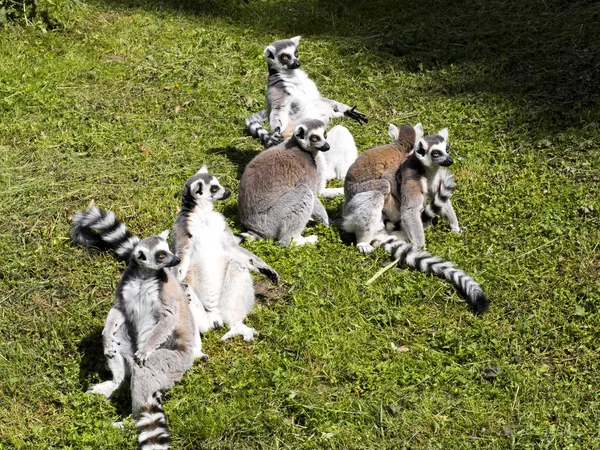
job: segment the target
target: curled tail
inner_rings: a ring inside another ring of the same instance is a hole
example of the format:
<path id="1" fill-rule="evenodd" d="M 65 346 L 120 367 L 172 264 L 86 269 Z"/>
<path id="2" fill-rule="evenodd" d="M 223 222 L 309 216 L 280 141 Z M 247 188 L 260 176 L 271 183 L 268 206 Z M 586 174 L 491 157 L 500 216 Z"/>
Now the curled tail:
<path id="1" fill-rule="evenodd" d="M 382 241 L 374 240 L 371 245 L 384 247 L 387 252 L 391 254 L 393 258 L 399 259 L 398 263 L 399 267 L 405 265 L 424 272 L 429 272 L 445 278 L 453 284 L 460 294 L 474 310 L 478 314 L 482 314 L 488 310 L 489 302 L 479 284 L 470 276 L 463 271 L 454 267 L 452 263 L 443 260 L 402 241 L 395 237 L 390 237 L 390 239 Z"/>
<path id="2" fill-rule="evenodd" d="M 455 181 L 453 176 L 447 171 L 439 183 L 438 188 L 430 202 L 425 207 L 421 214 L 421 220 L 425 228 L 441 213 L 443 207 L 447 203 L 451 196 L 455 187 Z"/>
<path id="3" fill-rule="evenodd" d="M 166 422 L 166 417 L 162 407 L 161 394 L 157 391 L 152 397 L 149 404 L 142 407 L 139 412 L 139 416 L 136 422 L 136 427 L 138 431 L 138 445 L 141 450 L 161 450 L 169 448 L 170 439 Z"/>
<path id="4" fill-rule="evenodd" d="M 86 211 L 79 211 L 74 214 L 71 231 L 71 238 L 73 242 L 79 245 L 98 248 L 102 250 L 110 249 L 121 259 L 127 261 L 139 241 L 138 237 L 133 235 L 126 227 L 124 223 L 116 219 L 114 213 L 110 211 L 102 210 L 95 206 L 91 206 Z"/>
<path id="5" fill-rule="evenodd" d="M 259 139 L 265 147 L 269 138 L 269 132 L 261 124 L 269 119 L 269 115 L 266 109 L 264 109 L 255 113 L 246 119 L 246 127 L 250 135 L 255 138 Z"/>

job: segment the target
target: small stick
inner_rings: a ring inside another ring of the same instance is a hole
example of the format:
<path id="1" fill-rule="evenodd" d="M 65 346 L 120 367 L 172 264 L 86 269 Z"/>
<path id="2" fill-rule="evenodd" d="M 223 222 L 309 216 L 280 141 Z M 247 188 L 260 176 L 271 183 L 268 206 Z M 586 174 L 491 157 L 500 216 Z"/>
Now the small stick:
<path id="1" fill-rule="evenodd" d="M 377 271 L 375 275 L 368 280 L 365 284 L 365 285 L 369 285 L 382 275 L 387 271 L 393 267 L 399 262 L 400 258 L 398 258 L 383 268 Z"/>

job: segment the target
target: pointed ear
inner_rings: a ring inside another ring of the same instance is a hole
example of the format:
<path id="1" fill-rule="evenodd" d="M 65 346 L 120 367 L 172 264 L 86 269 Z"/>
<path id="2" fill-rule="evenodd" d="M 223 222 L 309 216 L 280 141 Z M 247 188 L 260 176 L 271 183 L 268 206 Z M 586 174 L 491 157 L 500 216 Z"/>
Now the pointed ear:
<path id="1" fill-rule="evenodd" d="M 424 133 L 423 128 L 421 123 L 418 123 L 418 124 L 414 126 L 415 134 L 416 134 L 415 138 L 415 142 L 419 142 L 422 137 L 423 137 Z"/>
<path id="2" fill-rule="evenodd" d="M 388 129 L 388 136 L 394 141 L 396 141 L 398 139 L 399 135 L 399 131 L 398 127 L 393 124 L 390 123 Z"/>
<path id="3" fill-rule="evenodd" d="M 438 135 L 442 136 L 447 142 L 448 138 L 448 128 L 446 127 L 438 132 Z"/>
<path id="4" fill-rule="evenodd" d="M 306 132 L 307 130 L 305 126 L 301 124 L 296 127 L 294 131 L 294 135 L 295 135 L 297 139 L 303 140 L 305 138 Z"/>
<path id="5" fill-rule="evenodd" d="M 427 153 L 427 149 L 428 149 L 427 145 L 425 141 L 421 139 L 421 140 L 418 141 L 415 150 L 418 155 L 423 156 Z"/>
<path id="6" fill-rule="evenodd" d="M 301 38 L 301 36 L 296 36 L 289 39 L 294 42 L 295 46 L 297 47 Z"/>
<path id="7" fill-rule="evenodd" d="M 275 52 L 276 50 L 274 46 L 270 45 L 264 49 L 264 56 L 269 59 L 274 59 Z"/>
<path id="8" fill-rule="evenodd" d="M 165 230 L 159 234 L 160 237 L 166 240 L 168 239 L 169 234 L 169 230 Z"/>
<path id="9" fill-rule="evenodd" d="M 139 250 L 137 254 L 137 259 L 143 261 L 147 260 L 146 259 L 146 257 L 143 251 Z"/>
<path id="10" fill-rule="evenodd" d="M 199 170 L 197 173 L 198 174 L 208 174 L 208 170 L 206 165 L 203 165 Z"/>

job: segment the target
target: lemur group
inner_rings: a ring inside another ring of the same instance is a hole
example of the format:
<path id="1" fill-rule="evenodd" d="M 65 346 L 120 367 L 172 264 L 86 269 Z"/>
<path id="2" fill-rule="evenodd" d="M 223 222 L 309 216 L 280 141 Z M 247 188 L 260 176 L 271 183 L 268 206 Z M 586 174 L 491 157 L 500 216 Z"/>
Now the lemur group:
<path id="1" fill-rule="evenodd" d="M 322 97 L 315 84 L 300 67 L 297 37 L 275 41 L 263 50 L 269 71 L 266 95 L 267 107 L 246 119 L 247 130 L 266 147 L 246 166 L 239 185 L 238 212 L 245 232 L 234 236 L 222 214 L 214 210 L 214 203 L 229 197 L 230 193 L 205 166 L 187 180 L 182 190 L 181 209 L 174 223 L 169 246 L 168 231 L 142 239 L 132 234 L 113 213 L 93 206 L 74 215 L 71 233 L 72 240 L 79 245 L 110 250 L 129 263 L 116 290 L 114 305 L 108 314 L 102 335 L 104 354 L 113 379 L 93 386 L 87 391 L 110 397 L 124 381 L 130 382 L 133 417 L 139 432 L 138 442 L 141 449 L 167 449 L 170 439 L 160 397 L 181 378 L 197 358 L 206 359 L 201 346 L 201 335 L 226 324 L 228 330 L 223 340 L 240 334 L 245 341 L 252 341 L 256 331 L 243 323 L 255 301 L 251 271 L 261 272 L 274 283 L 279 283 L 279 274 L 265 262 L 239 244 L 245 239 L 274 239 L 283 246 L 317 244 L 317 236 L 301 236 L 309 220 L 329 225 L 330 219 L 319 197 L 344 196 L 343 215 L 335 224 L 356 237 L 356 248 L 365 255 L 380 245 L 401 265 L 436 274 L 450 281 L 476 314 L 486 312 L 488 301 L 479 285 L 466 273 L 425 251 L 424 229 L 440 216 L 446 219 L 452 231 L 461 232 L 450 198 L 456 182 L 447 168 L 453 161 L 448 152 L 448 128 L 426 136 L 421 125 L 390 125 L 388 133 L 393 143 L 367 150 L 359 156 L 352 136 L 347 128 L 339 125 L 326 132 L 330 119 L 345 116 L 363 124 L 368 118 L 353 107 Z M 344 180 L 344 188 L 326 188 L 326 182 L 333 177 Z M 268 120 L 270 132 L 262 126 Z"/>

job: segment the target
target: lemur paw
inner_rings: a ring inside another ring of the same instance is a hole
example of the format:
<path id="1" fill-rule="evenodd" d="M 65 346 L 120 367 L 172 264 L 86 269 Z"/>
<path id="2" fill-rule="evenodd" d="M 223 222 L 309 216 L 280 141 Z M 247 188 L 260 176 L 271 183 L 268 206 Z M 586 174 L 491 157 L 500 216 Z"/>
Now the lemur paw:
<path id="1" fill-rule="evenodd" d="M 219 314 L 211 312 L 209 312 L 208 315 L 208 320 L 209 324 L 211 324 L 213 329 L 217 329 L 223 326 L 223 319 Z"/>
<path id="2" fill-rule="evenodd" d="M 467 230 L 467 226 L 459 226 L 461 227 L 452 228 L 452 232 L 459 233 L 461 233 Z"/>
<path id="3" fill-rule="evenodd" d="M 278 274 L 275 270 L 270 267 L 265 267 L 267 268 L 263 268 L 259 269 L 259 272 L 268 277 L 270 281 L 274 284 L 278 284 L 280 280 L 280 278 Z"/>
<path id="4" fill-rule="evenodd" d="M 270 134 L 268 140 L 267 138 L 266 147 L 271 147 L 276 145 L 282 142 L 283 140 L 283 136 L 280 131 L 278 127 L 274 132 Z"/>
<path id="5" fill-rule="evenodd" d="M 319 238 L 315 235 L 310 235 L 312 236 L 305 237 L 299 236 L 295 238 L 293 238 L 292 243 L 293 244 L 298 246 L 302 246 L 308 243 L 311 244 L 317 244 Z"/>
<path id="6" fill-rule="evenodd" d="M 118 348 L 121 344 L 121 343 L 113 339 L 110 345 L 105 349 L 104 354 L 106 358 L 112 359 L 118 352 Z"/>
<path id="7" fill-rule="evenodd" d="M 149 355 L 149 354 L 141 350 L 138 350 L 134 355 L 134 359 L 136 363 L 139 367 L 143 367 Z"/>
<path id="8" fill-rule="evenodd" d="M 364 242 L 360 242 L 362 243 L 357 243 L 357 247 L 359 251 L 363 254 L 367 254 L 371 253 L 374 249 L 373 246 L 368 243 Z"/>
<path id="9" fill-rule="evenodd" d="M 353 107 L 345 111 L 344 114 L 345 115 L 350 118 L 356 121 L 361 125 L 368 122 L 368 119 L 365 114 L 359 111 L 356 111 L 356 106 L 353 106 Z"/>

